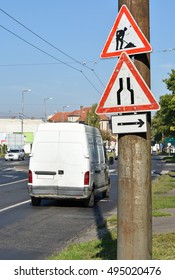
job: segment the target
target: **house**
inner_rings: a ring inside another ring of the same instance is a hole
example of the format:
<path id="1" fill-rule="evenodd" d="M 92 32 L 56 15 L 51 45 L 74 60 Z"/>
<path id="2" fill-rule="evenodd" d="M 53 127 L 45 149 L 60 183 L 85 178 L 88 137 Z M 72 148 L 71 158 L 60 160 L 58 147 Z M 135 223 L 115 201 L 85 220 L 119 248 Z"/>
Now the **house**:
<path id="1" fill-rule="evenodd" d="M 73 122 L 86 123 L 86 119 L 87 113 L 93 108 L 89 107 L 85 107 L 81 106 L 79 110 L 75 110 L 71 112 L 58 112 L 47 120 L 50 122 Z M 110 131 L 110 125 L 109 127 L 110 118 L 105 115 L 99 115 L 100 119 L 99 126 L 100 124 L 100 129 L 104 131 Z"/>

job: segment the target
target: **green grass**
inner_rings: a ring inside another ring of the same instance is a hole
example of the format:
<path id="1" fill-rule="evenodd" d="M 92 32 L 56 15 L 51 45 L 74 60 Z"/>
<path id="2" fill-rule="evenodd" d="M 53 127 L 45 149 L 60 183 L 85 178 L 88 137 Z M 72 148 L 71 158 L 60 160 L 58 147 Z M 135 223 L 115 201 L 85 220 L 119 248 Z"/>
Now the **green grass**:
<path id="1" fill-rule="evenodd" d="M 159 195 L 164 194 L 171 190 L 175 188 L 175 178 L 171 177 L 168 175 L 164 175 L 159 177 L 158 178 L 157 180 L 153 182 L 152 186 L 152 190 L 153 196 L 155 195 Z"/>
<path id="2" fill-rule="evenodd" d="M 152 252 L 153 256 L 153 259 L 158 260 L 175 260 L 175 233 L 167 233 L 169 234 L 165 234 L 155 235 L 153 237 L 153 242 L 152 246 L 153 248 Z"/>
<path id="3" fill-rule="evenodd" d="M 158 210 L 152 210 L 152 216 L 155 217 L 162 217 L 171 216 L 171 214 L 167 212 L 165 212 Z"/>
<path id="4" fill-rule="evenodd" d="M 175 208 L 175 196 L 165 196 L 157 197 L 159 196 L 154 196 L 152 207 L 153 207 L 153 210 L 155 210 L 167 208 Z"/>
<path id="5" fill-rule="evenodd" d="M 170 163 L 174 163 L 175 161 L 175 155 L 173 154 L 174 155 L 166 156 L 164 159 L 165 161 Z"/>
<path id="6" fill-rule="evenodd" d="M 104 237 L 100 239 L 97 239 L 77 244 L 71 244 L 65 249 L 58 254 L 53 255 L 48 259 L 55 260 L 116 260 L 117 252 L 117 216 L 115 215 L 106 220 L 103 224 L 98 227 L 98 230 L 107 229 Z M 153 216 L 157 217 L 160 216 L 165 216 L 172 215 L 168 212 L 168 208 L 175 208 L 175 196 L 168 196 L 167 192 L 175 188 L 175 178 L 171 177 L 168 175 L 161 175 L 157 180 L 153 182 L 152 191 L 152 204 Z M 172 233 L 153 235 L 152 242 L 152 259 L 157 260 L 175 260 L 175 232 Z M 167 208 L 166 213 L 161 210 L 165 208 Z"/>
<path id="7" fill-rule="evenodd" d="M 99 239 L 86 242 L 78 244 L 72 244 L 70 245 L 58 255 L 54 255 L 49 258 L 51 260 L 115 260 L 116 258 L 116 251 L 117 245 L 116 232 L 117 231 L 113 230 L 108 233 L 107 233 L 103 239 L 99 240 Z"/>
<path id="8" fill-rule="evenodd" d="M 60 255 L 58 259 L 63 260 L 61 259 L 67 260 L 71 259 L 72 260 L 106 260 L 115 259 L 116 253 L 116 238 L 111 239 L 111 236 L 106 235 L 106 237 L 101 240 L 95 240 L 75 245 L 75 248 L 72 244 L 73 249 L 70 255 L 68 251 L 65 251 L 61 254 Z M 73 251 L 74 253 L 73 255 L 72 253 Z"/>
<path id="9" fill-rule="evenodd" d="M 167 216 L 171 214 L 159 211 L 157 210 L 161 209 L 170 208 L 175 208 L 175 196 L 168 196 L 166 195 L 167 193 L 175 188 L 175 178 L 172 177 L 168 175 L 164 175 L 159 177 L 158 178 L 156 181 L 155 180 L 152 186 L 152 208 L 153 212 L 152 212 L 154 217 L 163 216 Z M 171 171 L 171 175 L 174 175 L 173 171 L 172 173 Z"/>

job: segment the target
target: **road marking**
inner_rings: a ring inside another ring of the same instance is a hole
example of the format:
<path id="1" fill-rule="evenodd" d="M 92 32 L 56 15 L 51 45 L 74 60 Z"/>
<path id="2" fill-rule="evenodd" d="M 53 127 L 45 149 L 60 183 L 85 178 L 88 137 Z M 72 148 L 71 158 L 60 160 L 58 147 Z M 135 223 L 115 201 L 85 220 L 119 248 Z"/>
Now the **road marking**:
<path id="1" fill-rule="evenodd" d="M 111 173 L 116 172 L 116 169 L 109 169 L 109 173 Z"/>
<path id="2" fill-rule="evenodd" d="M 0 213 L 13 208 L 17 207 L 30 202 L 32 200 L 26 200 L 28 201 L 24 201 L 13 205 L 7 207 L 0 210 Z"/>
<path id="3" fill-rule="evenodd" d="M 4 174 L 1 176 L 9 178 L 17 178 L 17 176 L 13 175 L 8 175 Z"/>
<path id="4" fill-rule="evenodd" d="M 28 177 L 27 179 L 24 179 L 20 180 L 7 183 L 1 184 L 0 183 L 0 187 L 3 186 L 10 185 L 22 182 L 27 181 L 28 181 Z"/>

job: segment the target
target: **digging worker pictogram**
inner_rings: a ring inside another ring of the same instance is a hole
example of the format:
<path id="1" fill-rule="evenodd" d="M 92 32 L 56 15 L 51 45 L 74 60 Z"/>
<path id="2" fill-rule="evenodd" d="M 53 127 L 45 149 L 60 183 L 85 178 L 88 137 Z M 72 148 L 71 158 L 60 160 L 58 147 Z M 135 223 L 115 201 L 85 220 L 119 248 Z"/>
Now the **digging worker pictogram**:
<path id="1" fill-rule="evenodd" d="M 122 49 L 123 46 L 125 33 L 127 29 L 125 26 L 123 30 L 122 29 L 117 31 L 116 34 L 116 50 L 121 49 Z M 120 46 L 119 48 L 119 44 L 120 42 Z"/>

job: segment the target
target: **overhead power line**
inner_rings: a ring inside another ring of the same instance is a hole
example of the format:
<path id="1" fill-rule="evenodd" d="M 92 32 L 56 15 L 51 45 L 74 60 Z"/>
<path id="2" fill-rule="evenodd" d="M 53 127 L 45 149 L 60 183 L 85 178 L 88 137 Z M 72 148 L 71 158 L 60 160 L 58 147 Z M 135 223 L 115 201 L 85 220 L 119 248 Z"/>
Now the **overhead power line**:
<path id="1" fill-rule="evenodd" d="M 51 43 L 39 35 L 23 24 L 12 16 L 10 15 L 2 9 L 0 7 L 0 11 L 2 12 L 12 19 L 24 28 L 40 39 L 47 44 L 58 51 L 66 56 L 77 63 L 89 69 L 90 70 L 94 70 L 90 68 L 85 64 L 79 61 L 63 51 L 57 47 L 55 46 Z"/>
<path id="2" fill-rule="evenodd" d="M 71 68 L 81 73 L 86 79 L 93 87 L 93 88 L 97 90 L 97 92 L 101 94 L 96 88 L 93 84 L 87 77 L 83 71 L 61 60 L 45 51 L 38 47 L 26 40 L 21 37 L 5 27 L 1 25 L 0 26 L 2 28 L 16 37 L 21 40 L 38 50 L 48 56 L 54 59 Z"/>
<path id="3" fill-rule="evenodd" d="M 23 66 L 40 66 L 47 65 L 45 66 L 50 65 L 55 65 L 62 64 L 62 62 L 43 62 L 37 63 L 38 62 L 34 63 L 23 63 L 7 64 L 0 64 L 0 67 L 8 67 Z M 75 62 L 67 61 L 66 63 L 68 64 L 72 64 L 77 62 Z M 94 61 L 87 61 L 92 63 Z"/>
<path id="4" fill-rule="evenodd" d="M 78 71 L 81 72 L 80 69 L 74 67 L 69 64 L 65 63 L 67 62 L 62 61 L 54 56 L 45 51 L 38 47 L 26 40 L 21 37 L 5 27 L 1 25 L 0 26 L 2 28 L 16 37 L 21 40 L 33 47 L 41 52 L 54 59 L 69 67 L 73 68 L 73 69 Z"/>
<path id="5" fill-rule="evenodd" d="M 75 62 L 88 69 L 92 71 L 95 76 L 98 80 L 103 86 L 104 87 L 103 83 L 97 74 L 96 72 L 95 74 L 95 70 L 87 66 L 86 63 L 83 63 L 74 58 L 57 47 L 55 46 L 51 43 L 39 35 L 35 32 L 33 31 L 25 25 L 2 9 L 0 7 L 0 11 L 9 17 L 20 25 L 27 30 L 40 39 L 47 44 L 55 49 L 69 58 Z M 65 64 L 64 61 L 63 64 Z M 67 62 L 66 65 L 68 64 Z"/>
<path id="6" fill-rule="evenodd" d="M 168 52 L 175 51 L 175 48 L 169 48 L 167 49 L 155 51 L 153 51 L 153 53 L 162 52 Z"/>

